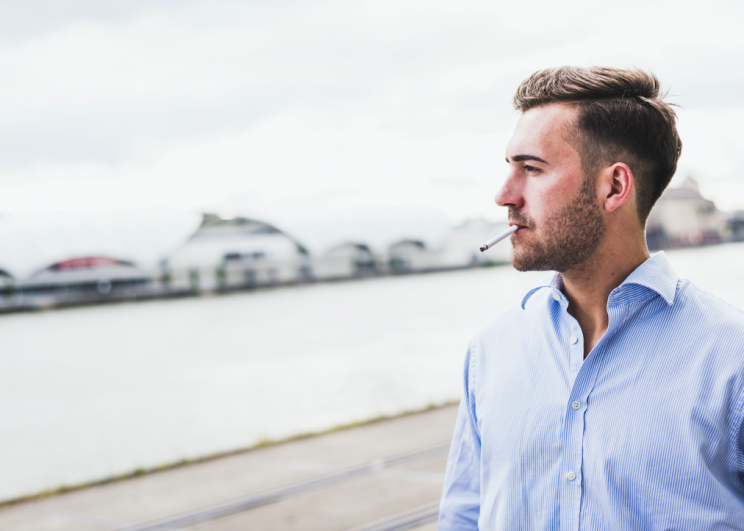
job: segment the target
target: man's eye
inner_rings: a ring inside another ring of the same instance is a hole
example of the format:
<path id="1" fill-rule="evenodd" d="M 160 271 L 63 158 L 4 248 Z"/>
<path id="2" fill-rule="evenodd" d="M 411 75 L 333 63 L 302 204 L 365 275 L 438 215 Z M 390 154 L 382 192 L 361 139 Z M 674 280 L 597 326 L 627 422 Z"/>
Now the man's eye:
<path id="1" fill-rule="evenodd" d="M 525 165 L 524 167 L 527 172 L 530 173 L 536 173 L 540 171 L 539 169 L 528 165 Z"/>

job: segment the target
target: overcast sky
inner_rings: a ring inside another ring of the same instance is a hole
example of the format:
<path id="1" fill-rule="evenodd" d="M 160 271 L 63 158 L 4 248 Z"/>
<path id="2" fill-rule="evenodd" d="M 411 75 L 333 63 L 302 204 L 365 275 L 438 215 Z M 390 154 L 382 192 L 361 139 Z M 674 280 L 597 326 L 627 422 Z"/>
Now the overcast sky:
<path id="1" fill-rule="evenodd" d="M 744 31 L 744 2 L 629 1 L 604 6 L 599 2 L 426 0 L 322 1 L 282 0 L 233 1 L 51 0 L 0 1 L 0 212 L 154 209 L 242 210 L 254 206 L 308 207 L 414 206 L 441 209 L 455 221 L 470 217 L 502 217 L 492 198 L 506 174 L 504 150 L 518 116 L 509 103 L 517 83 L 537 69 L 565 64 L 639 67 L 659 74 L 678 105 L 684 150 L 674 185 L 690 174 L 701 184 L 701 191 L 724 209 L 744 208 L 744 171 L 739 160 L 744 152 Z"/>

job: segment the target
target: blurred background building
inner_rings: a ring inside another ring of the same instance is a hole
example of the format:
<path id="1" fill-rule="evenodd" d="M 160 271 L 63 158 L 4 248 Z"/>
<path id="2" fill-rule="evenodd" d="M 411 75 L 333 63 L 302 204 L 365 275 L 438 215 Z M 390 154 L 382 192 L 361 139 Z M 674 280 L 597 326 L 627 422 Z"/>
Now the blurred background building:
<path id="1" fill-rule="evenodd" d="M 659 199 L 649 217 L 647 225 L 647 239 L 650 248 L 655 249 L 712 244 L 729 240 L 736 232 L 728 221 L 727 217 L 717 209 L 715 203 L 700 194 L 697 182 L 690 176 L 678 187 L 668 188 Z"/>
<path id="2" fill-rule="evenodd" d="M 482 254 L 477 247 L 507 225 L 474 218 L 454 226 L 443 213 L 429 209 L 364 208 L 360 209 L 316 209 L 194 214 L 158 212 L 34 215 L 6 215 L 0 219 L 0 244 L 6 252 L 0 257 L 0 308 L 4 311 L 101 301 L 216 292 L 304 282 L 350 279 L 378 275 L 402 274 L 508 263 L 510 247 L 506 242 Z M 719 211 L 713 201 L 702 196 L 695 180 L 689 177 L 678 187 L 668 188 L 651 211 L 647 226 L 647 238 L 650 249 L 707 245 L 744 239 L 744 216 L 741 212 L 729 214 Z"/>
<path id="3" fill-rule="evenodd" d="M 262 216 L 206 213 L 200 216 L 180 214 L 90 215 L 60 215 L 43 218 L 32 216 L 5 216 L 0 227 L 0 243 L 7 251 L 0 265 L 1 309 L 12 310 L 111 300 L 183 295 L 316 281 L 358 278 L 374 275 L 401 274 L 489 265 L 508 262 L 508 242 L 480 254 L 478 246 L 504 228 L 506 224 L 473 219 L 453 227 L 444 214 L 422 209 L 363 209 L 293 213 L 266 213 Z"/>

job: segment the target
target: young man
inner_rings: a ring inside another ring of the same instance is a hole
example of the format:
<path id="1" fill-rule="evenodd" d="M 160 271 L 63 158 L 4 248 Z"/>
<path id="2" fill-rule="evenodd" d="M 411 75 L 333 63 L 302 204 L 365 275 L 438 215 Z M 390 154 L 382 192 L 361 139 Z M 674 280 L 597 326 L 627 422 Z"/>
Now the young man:
<path id="1" fill-rule="evenodd" d="M 463 397 L 449 458 L 440 513 L 439 530 L 651 530 L 744 529 L 744 313 L 676 276 L 662 252 L 650 257 L 643 232 L 649 212 L 673 176 L 681 149 L 672 108 L 663 101 L 656 76 L 636 70 L 564 67 L 537 72 L 519 86 L 513 102 L 522 115 L 505 153 L 510 172 L 495 201 L 509 211 L 510 224 L 520 226 L 512 237 L 512 264 L 519 270 L 555 270 L 519 302 L 491 318 L 472 339 L 466 358 Z"/>

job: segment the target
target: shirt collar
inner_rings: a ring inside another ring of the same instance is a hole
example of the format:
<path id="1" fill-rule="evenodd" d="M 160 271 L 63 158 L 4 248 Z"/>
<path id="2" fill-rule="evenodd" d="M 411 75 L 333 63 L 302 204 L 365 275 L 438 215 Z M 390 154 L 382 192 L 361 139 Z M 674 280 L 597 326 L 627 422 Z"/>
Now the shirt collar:
<path id="1" fill-rule="evenodd" d="M 679 278 L 672 268 L 664 252 L 660 251 L 648 259 L 632 272 L 621 285 L 612 292 L 611 297 L 620 298 L 624 287 L 632 285 L 642 286 L 655 292 L 664 299 L 667 304 L 671 306 L 674 302 L 676 294 Z"/>
<path id="2" fill-rule="evenodd" d="M 533 288 L 526 294 L 521 303 L 522 309 L 524 309 L 527 302 L 533 294 L 543 288 L 550 288 L 559 290 L 562 288 L 563 284 L 562 276 L 556 272 L 552 272 L 547 275 Z"/>
<path id="3" fill-rule="evenodd" d="M 609 303 L 616 302 L 622 302 L 622 294 L 629 286 L 633 285 L 645 287 L 661 296 L 668 305 L 672 305 L 674 301 L 679 278 L 670 265 L 665 253 L 662 251 L 655 254 L 645 261 L 630 274 L 621 285 L 614 289 L 610 296 Z M 563 286 L 562 276 L 555 271 L 546 276 L 532 289 L 523 298 L 521 305 L 524 310 L 527 302 L 534 293 L 543 288 L 549 288 L 560 291 Z"/>

